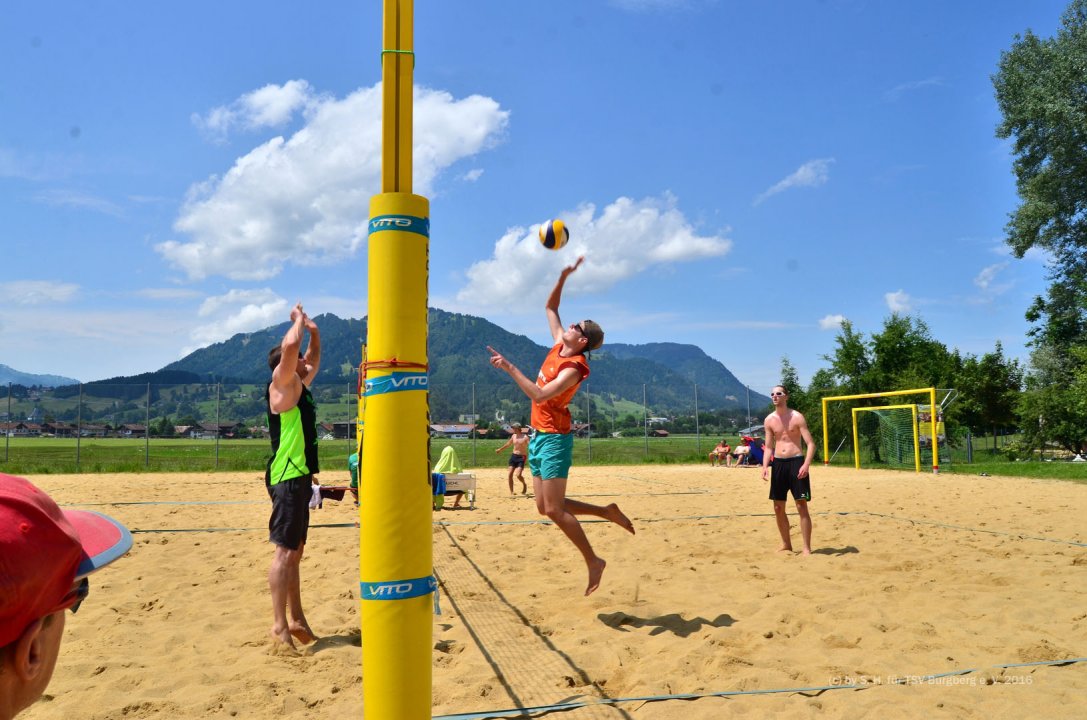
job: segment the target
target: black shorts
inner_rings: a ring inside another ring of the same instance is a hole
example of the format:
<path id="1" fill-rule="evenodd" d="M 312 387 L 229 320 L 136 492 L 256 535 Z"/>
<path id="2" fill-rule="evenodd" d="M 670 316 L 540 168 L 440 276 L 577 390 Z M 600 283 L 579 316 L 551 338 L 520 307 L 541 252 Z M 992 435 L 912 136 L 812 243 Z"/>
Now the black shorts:
<path id="1" fill-rule="evenodd" d="M 273 507 L 269 523 L 269 541 L 290 550 L 298 550 L 306 542 L 310 512 L 309 503 L 312 496 L 312 476 L 308 475 L 280 482 L 268 488 Z"/>
<path id="2" fill-rule="evenodd" d="M 526 456 L 516 453 L 512 453 L 509 458 L 508 465 L 509 467 L 518 468 L 524 468 L 526 460 Z"/>
<path id="3" fill-rule="evenodd" d="M 810 474 L 802 478 L 798 477 L 798 472 L 804 461 L 803 455 L 789 458 L 776 458 L 772 461 L 769 499 L 776 501 L 786 501 L 790 491 L 795 501 L 811 501 Z"/>

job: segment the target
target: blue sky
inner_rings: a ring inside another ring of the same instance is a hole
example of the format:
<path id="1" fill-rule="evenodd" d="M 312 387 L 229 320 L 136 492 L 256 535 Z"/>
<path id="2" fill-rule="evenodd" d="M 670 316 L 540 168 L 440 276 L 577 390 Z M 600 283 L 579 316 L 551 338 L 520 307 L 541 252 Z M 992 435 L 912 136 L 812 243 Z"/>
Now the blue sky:
<path id="1" fill-rule="evenodd" d="M 1026 358 L 1024 309 L 1045 287 L 1045 256 L 1012 259 L 1003 245 L 1003 227 L 1016 202 L 1009 143 L 993 135 L 1000 118 L 989 79 L 1017 33 L 1053 34 L 1066 3 L 1040 0 L 874 2 L 859 0 L 737 2 L 726 0 L 417 0 L 416 7 L 415 191 L 431 200 L 430 305 L 481 316 L 543 344 L 549 342 L 542 306 L 561 266 L 583 252 L 588 260 L 566 285 L 563 319 L 597 319 L 611 342 L 696 343 L 756 390 L 768 390 L 787 355 L 805 383 L 825 362 L 842 317 L 868 335 L 894 310 L 923 318 L 936 339 L 965 353 L 988 353 L 998 339 L 1011 356 Z M 297 299 L 313 314 L 366 315 L 366 226 L 369 198 L 379 191 L 381 2 L 5 2 L 0 29 L 0 299 L 0 362 L 26 372 L 60 374 L 85 381 L 154 370 L 201 346 L 283 321 Z M 553 216 L 571 226 L 571 244 L 558 253 L 539 248 L 534 229 Z"/>

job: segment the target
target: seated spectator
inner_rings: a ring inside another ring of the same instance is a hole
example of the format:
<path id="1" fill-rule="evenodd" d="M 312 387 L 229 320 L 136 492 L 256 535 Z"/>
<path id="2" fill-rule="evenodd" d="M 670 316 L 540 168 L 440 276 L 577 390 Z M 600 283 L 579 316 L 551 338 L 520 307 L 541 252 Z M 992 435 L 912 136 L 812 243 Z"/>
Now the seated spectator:
<path id="1" fill-rule="evenodd" d="M 733 452 L 734 464 L 737 467 L 749 465 L 749 456 L 750 450 L 749 443 L 745 438 L 741 444 L 737 446 Z"/>
<path id="2" fill-rule="evenodd" d="M 731 466 L 731 449 L 726 439 L 722 439 L 713 450 L 710 451 L 709 456 L 711 466 L 720 465 Z"/>
<path id="3" fill-rule="evenodd" d="M 0 720 L 10 720 L 41 697 L 51 678 L 59 654 L 67 610 L 76 611 L 87 596 L 89 588 L 88 575 L 124 555 L 132 547 L 132 538 L 127 529 L 108 517 L 91 511 L 61 510 L 49 496 L 23 478 L 0 474 Z"/>

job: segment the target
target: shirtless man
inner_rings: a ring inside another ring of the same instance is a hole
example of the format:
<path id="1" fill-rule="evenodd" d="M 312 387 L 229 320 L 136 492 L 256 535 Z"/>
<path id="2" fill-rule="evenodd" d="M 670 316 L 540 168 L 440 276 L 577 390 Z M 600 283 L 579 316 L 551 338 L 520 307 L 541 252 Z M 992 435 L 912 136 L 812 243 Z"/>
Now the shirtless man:
<path id="1" fill-rule="evenodd" d="M 727 467 L 731 467 L 731 448 L 725 439 L 722 439 L 713 450 L 710 451 L 709 456 L 711 467 L 723 465 Z"/>
<path id="2" fill-rule="evenodd" d="M 766 438 L 762 464 L 762 477 L 766 482 L 772 456 L 772 470 L 770 474 L 770 498 L 773 502 L 776 523 L 782 539 L 781 552 L 792 552 L 789 521 L 786 511 L 787 493 L 792 492 L 799 516 L 804 555 L 810 555 L 812 524 L 807 505 L 811 498 L 809 468 L 815 452 L 815 445 L 803 414 L 789 408 L 787 404 L 788 394 L 783 386 L 778 385 L 769 393 L 776 410 L 765 418 L 764 423 Z M 806 444 L 806 453 L 801 454 L 801 439 Z"/>
<path id="3" fill-rule="evenodd" d="M 505 444 L 496 449 L 494 453 L 499 454 L 506 448 L 512 446 L 513 450 L 509 459 L 508 483 L 511 496 L 514 495 L 514 474 L 516 469 L 517 477 L 522 486 L 521 495 L 527 494 L 527 486 L 523 478 L 523 472 L 528 454 L 528 448 L 529 438 L 520 424 L 516 423 L 511 425 L 512 434 Z"/>

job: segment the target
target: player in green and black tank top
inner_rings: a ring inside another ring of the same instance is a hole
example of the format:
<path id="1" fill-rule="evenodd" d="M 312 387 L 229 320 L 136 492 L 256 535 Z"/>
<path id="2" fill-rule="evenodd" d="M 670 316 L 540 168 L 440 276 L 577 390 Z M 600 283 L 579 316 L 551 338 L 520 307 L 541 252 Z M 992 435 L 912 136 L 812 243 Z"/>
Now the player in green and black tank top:
<path id="1" fill-rule="evenodd" d="M 271 406 L 267 405 L 267 415 L 273 455 L 268 462 L 266 481 L 269 486 L 298 477 L 310 476 L 319 473 L 317 422 L 315 402 L 309 388 L 303 386 L 301 395 L 296 406 L 280 414 L 272 413 Z M 267 404 L 269 397 L 270 382 L 266 387 L 265 398 Z"/>
<path id="2" fill-rule="evenodd" d="M 303 613 L 300 591 L 300 563 L 304 553 L 309 523 L 309 502 L 312 495 L 312 479 L 318 471 L 316 409 L 309 387 L 319 371 L 321 348 L 318 328 L 298 304 L 290 312 L 291 323 L 281 343 L 269 352 L 268 361 L 273 378 L 266 388 L 267 413 L 273 454 L 268 462 L 265 480 L 272 507 L 269 523 L 269 539 L 274 545 L 274 558 L 268 575 L 273 607 L 273 624 L 270 634 L 275 642 L 295 650 L 295 640 L 306 645 L 317 640 Z M 300 349 L 308 332 L 309 342 L 305 354 Z"/>

